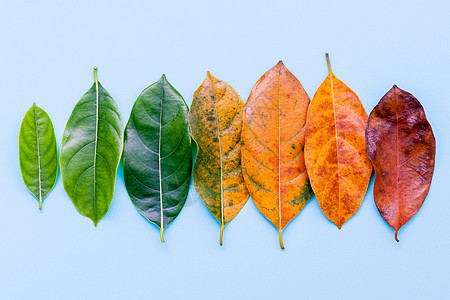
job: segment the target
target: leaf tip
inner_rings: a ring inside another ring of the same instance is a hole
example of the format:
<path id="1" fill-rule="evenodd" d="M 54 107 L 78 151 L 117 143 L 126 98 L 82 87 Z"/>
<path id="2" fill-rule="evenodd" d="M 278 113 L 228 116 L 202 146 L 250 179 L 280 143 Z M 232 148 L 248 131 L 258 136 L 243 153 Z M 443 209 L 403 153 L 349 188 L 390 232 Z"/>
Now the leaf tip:
<path id="1" fill-rule="evenodd" d="M 207 79 L 210 79 L 208 80 L 213 81 L 214 77 L 209 70 L 208 72 L 207 70 Z"/>
<path id="2" fill-rule="evenodd" d="M 162 73 L 161 80 L 167 80 L 166 76 L 167 75 L 163 74 Z"/>
<path id="3" fill-rule="evenodd" d="M 283 64 L 282 60 L 278 60 L 280 61 L 276 64 L 279 66 L 284 66 L 284 62 Z"/>
<path id="4" fill-rule="evenodd" d="M 392 93 L 397 93 L 401 91 L 402 91 L 398 86 L 394 84 L 390 90 L 389 90 L 387 94 Z"/>

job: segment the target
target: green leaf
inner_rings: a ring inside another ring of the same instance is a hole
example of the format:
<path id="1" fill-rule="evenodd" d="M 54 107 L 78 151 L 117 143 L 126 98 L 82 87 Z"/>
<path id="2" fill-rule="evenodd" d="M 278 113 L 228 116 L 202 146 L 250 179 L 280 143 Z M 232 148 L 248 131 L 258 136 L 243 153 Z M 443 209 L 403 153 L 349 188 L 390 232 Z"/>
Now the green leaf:
<path id="1" fill-rule="evenodd" d="M 111 96 L 98 81 L 95 67 L 94 71 L 95 82 L 76 105 L 67 123 L 62 141 L 60 159 L 61 173 L 64 187 L 78 211 L 83 215 L 90 218 L 96 227 L 101 218 L 106 214 L 112 201 L 117 170 L 123 147 L 123 127 L 119 109 Z"/>
<path id="2" fill-rule="evenodd" d="M 33 103 L 33 106 L 29 109 L 25 115 L 20 128 L 19 139 L 19 161 L 23 180 L 28 189 L 39 201 L 39 209 L 42 209 L 42 203 L 54 186 L 56 182 L 58 170 L 58 161 L 56 140 L 53 126 L 51 120 L 46 112 Z"/>
<path id="3" fill-rule="evenodd" d="M 144 90 L 137 99 L 132 110 L 125 132 L 125 136 L 123 160 L 125 184 L 130 198 L 140 214 L 156 225 L 160 227 L 160 236 L 163 243 L 163 230 L 177 217 L 185 203 L 188 193 L 190 184 L 192 160 L 191 139 L 189 133 L 187 116 L 188 108 L 180 94 L 171 86 L 163 75 L 161 79 Z"/>

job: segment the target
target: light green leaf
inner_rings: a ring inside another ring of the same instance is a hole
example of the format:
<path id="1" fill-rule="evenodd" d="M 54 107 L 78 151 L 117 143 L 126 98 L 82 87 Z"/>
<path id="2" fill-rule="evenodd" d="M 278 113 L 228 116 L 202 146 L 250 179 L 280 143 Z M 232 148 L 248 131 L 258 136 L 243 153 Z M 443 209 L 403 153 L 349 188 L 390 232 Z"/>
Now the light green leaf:
<path id="1" fill-rule="evenodd" d="M 33 103 L 33 106 L 29 109 L 25 115 L 20 128 L 19 139 L 19 161 L 23 180 L 28 189 L 39 201 L 39 209 L 42 209 L 42 203 L 54 186 L 56 182 L 58 170 L 58 161 L 56 140 L 53 126 L 51 120 L 46 112 Z"/>
<path id="2" fill-rule="evenodd" d="M 125 184 L 129 195 L 133 203 L 139 212 L 151 222 L 160 227 L 160 236 L 163 243 L 163 230 L 177 217 L 185 203 L 188 193 L 190 184 L 192 160 L 191 139 L 189 134 L 187 114 L 188 108 L 182 97 L 169 83 L 163 74 L 161 79 L 144 90 L 138 98 L 135 103 L 126 128 L 123 160 Z"/>
<path id="3" fill-rule="evenodd" d="M 111 96 L 98 81 L 95 67 L 94 71 L 95 81 L 93 85 L 76 105 L 67 123 L 62 142 L 60 159 L 61 173 L 64 187 L 78 211 L 92 220 L 96 226 L 101 218 L 106 214 L 112 201 L 117 170 L 123 147 L 123 127 L 119 109 Z"/>

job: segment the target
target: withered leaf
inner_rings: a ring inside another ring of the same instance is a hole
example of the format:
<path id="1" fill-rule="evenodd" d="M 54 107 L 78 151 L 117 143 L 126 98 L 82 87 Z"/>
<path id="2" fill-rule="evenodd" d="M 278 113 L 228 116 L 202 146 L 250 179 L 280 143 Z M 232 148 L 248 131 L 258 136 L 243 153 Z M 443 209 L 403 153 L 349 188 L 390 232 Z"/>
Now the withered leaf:
<path id="1" fill-rule="evenodd" d="M 304 153 L 305 126 L 307 111 L 310 100 L 298 79 L 280 62 L 264 74 L 254 86 L 244 109 L 244 124 L 242 136 L 243 143 L 242 152 L 242 162 L 245 181 L 254 202 L 259 210 L 279 231 L 279 241 L 283 250 L 282 231 L 286 226 L 302 209 L 312 195 L 312 191 L 305 168 Z"/>
<path id="2" fill-rule="evenodd" d="M 330 62 L 327 54 L 329 73 L 318 89 L 309 107 L 307 124 L 305 148 L 305 160 L 312 187 L 315 193 L 321 208 L 326 217 L 340 228 L 346 221 L 356 213 L 360 206 L 367 190 L 372 171 L 372 167 L 366 153 L 365 138 L 365 129 L 367 121 L 367 115 L 357 95 L 331 72 Z"/>
<path id="3" fill-rule="evenodd" d="M 214 77 L 208 72 L 203 84 L 195 91 L 189 115 L 189 120 L 193 139 L 198 144 L 198 151 L 193 171 L 194 185 L 203 202 L 220 224 L 220 245 L 222 245 L 223 227 L 237 215 L 246 202 L 249 196 L 242 177 L 241 158 L 241 140 L 243 101 L 235 90 L 228 84 Z"/>
<path id="4" fill-rule="evenodd" d="M 367 152 L 375 170 L 374 197 L 376 205 L 381 215 L 395 231 L 395 238 L 398 243 L 397 236 L 399 229 L 415 215 L 422 205 L 429 190 L 433 174 L 435 159 L 435 140 L 432 129 L 426 118 L 422 105 L 412 94 L 402 90 L 394 85 L 392 89 L 384 96 L 371 112 L 366 131 Z"/>

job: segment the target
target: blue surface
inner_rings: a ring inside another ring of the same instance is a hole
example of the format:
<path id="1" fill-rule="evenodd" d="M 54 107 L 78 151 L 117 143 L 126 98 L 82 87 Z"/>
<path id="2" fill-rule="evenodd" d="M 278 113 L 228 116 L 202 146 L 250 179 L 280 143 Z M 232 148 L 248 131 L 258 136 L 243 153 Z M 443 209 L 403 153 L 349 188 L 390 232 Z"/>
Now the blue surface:
<path id="1" fill-rule="evenodd" d="M 448 1 L 285 1 L 71 1 L 10 1 L 0 0 L 0 126 L 2 134 L 0 186 L 2 191 L 0 215 L 0 299 L 245 299 L 292 299 L 297 296 L 307 299 L 444 299 L 450 294 L 450 203 L 448 193 L 450 106 L 450 23 Z M 379 215 L 373 200 L 373 178 L 360 210 L 339 231 L 322 213 L 314 197 L 284 231 L 285 252 L 280 250 L 277 231 L 257 210 L 251 200 L 225 229 L 223 247 L 218 246 L 219 226 L 192 190 L 190 197 L 191 205 L 184 208 L 178 218 L 165 232 L 166 243 L 160 244 L 158 229 L 140 216 L 128 198 L 120 170 L 112 204 L 108 213 L 95 229 L 90 220 L 79 214 L 64 191 L 60 177 L 54 190 L 44 202 L 42 211 L 22 182 L 18 161 L 18 133 L 22 117 L 35 100 L 53 119 L 59 146 L 67 119 L 76 103 L 93 82 L 93 65 L 99 66 L 99 80 L 118 102 L 125 124 L 135 100 L 141 91 L 164 73 L 190 104 L 195 90 L 202 83 L 207 71 L 232 85 L 245 101 L 258 78 L 281 59 L 299 79 L 311 98 L 327 73 L 324 52 L 330 53 L 334 73 L 358 94 L 368 113 L 394 84 L 414 94 L 423 104 L 437 140 L 436 168 L 429 195 L 420 211 L 399 233 L 400 244 L 394 241 L 394 232 Z"/>

